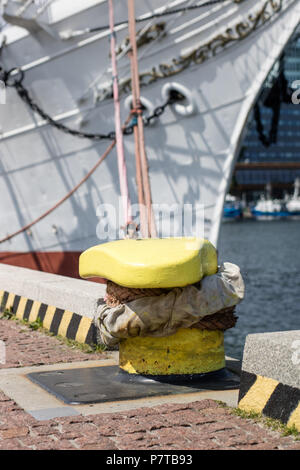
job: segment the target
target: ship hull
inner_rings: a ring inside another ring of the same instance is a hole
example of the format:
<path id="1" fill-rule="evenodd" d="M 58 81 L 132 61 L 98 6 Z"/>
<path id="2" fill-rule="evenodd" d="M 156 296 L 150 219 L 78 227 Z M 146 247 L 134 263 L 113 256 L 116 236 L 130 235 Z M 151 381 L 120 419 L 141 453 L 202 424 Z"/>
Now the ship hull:
<path id="1" fill-rule="evenodd" d="M 69 276 L 76 278 L 79 278 L 78 269 L 78 263 L 80 252 L 63 251 L 51 252 L 43 251 L 45 252 L 32 251 L 34 252 L 0 252 L 0 263 L 9 264 L 15 266 L 22 266 L 31 269 L 53 273 L 58 273 L 62 275 Z"/>
<path id="2" fill-rule="evenodd" d="M 204 10 L 196 23 L 194 11 L 180 16 L 171 23 L 165 20 L 165 35 L 139 48 L 139 64 L 142 97 L 154 108 L 164 103 L 166 87 L 180 85 L 186 92 L 186 100 L 179 109 L 174 105 L 167 107 L 164 113 L 145 129 L 145 137 L 153 202 L 156 210 L 159 236 L 204 236 L 216 245 L 223 212 L 223 205 L 249 114 L 266 77 L 299 22 L 300 12 L 298 3 L 292 0 L 273 2 L 267 1 L 232 3 L 222 8 L 217 5 L 214 11 Z M 6 104 L 0 107 L 0 116 L 2 124 L 0 174 L 0 235 L 1 239 L 31 222 L 56 205 L 89 172 L 109 145 L 107 141 L 97 142 L 63 133 L 45 122 L 20 99 L 15 89 L 7 88 Z M 21 37 L 11 37 L 2 51 L 2 61 L 6 69 L 22 65 L 25 75 L 23 83 L 32 98 L 56 120 L 70 127 L 92 133 L 103 132 L 108 133 L 115 128 L 112 98 L 103 99 L 103 90 L 109 91 L 111 76 L 106 72 L 110 65 L 108 33 L 62 41 L 41 30 Z M 114 149 L 87 181 L 61 205 L 35 225 L 1 244 L 1 262 L 78 277 L 78 255 L 92 245 L 122 237 L 123 218 L 116 153 Z M 56 33 L 69 27 L 94 26 L 98 23 L 107 23 L 107 3 L 94 1 L 91 7 L 80 13 L 62 18 L 51 26 Z M 137 202 L 134 138 L 124 136 L 129 190 L 132 203 Z M 128 58 L 124 56 L 119 62 L 122 122 L 127 119 L 129 111 L 127 98 L 130 94 L 130 71 Z M 119 2 L 117 21 L 127 17 L 125 2 Z M 138 2 L 137 16 L 147 12 L 150 2 Z M 118 43 L 126 42 L 126 28 L 118 31 Z M 166 2 L 152 1 L 153 7 L 161 6 Z M 181 217 L 186 208 L 188 217 Z"/>

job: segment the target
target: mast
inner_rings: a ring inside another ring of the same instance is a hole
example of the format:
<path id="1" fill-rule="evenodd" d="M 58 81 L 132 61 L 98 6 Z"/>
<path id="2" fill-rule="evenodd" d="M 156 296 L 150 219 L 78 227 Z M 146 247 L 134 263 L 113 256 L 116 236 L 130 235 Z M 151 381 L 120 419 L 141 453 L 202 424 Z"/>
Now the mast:
<path id="1" fill-rule="evenodd" d="M 147 157 L 145 148 L 144 131 L 142 112 L 142 107 L 140 99 L 140 90 L 137 53 L 136 36 L 135 11 L 135 4 L 134 0 L 128 0 L 128 26 L 131 49 L 129 54 L 131 63 L 132 98 L 132 104 L 133 112 L 136 116 L 137 120 L 137 125 L 134 132 L 136 153 L 137 185 L 138 184 L 139 201 L 141 213 L 141 229 L 143 236 L 156 237 L 156 230 L 154 216 L 152 206 L 152 201 L 150 183 L 149 178 Z M 146 221 L 145 219 L 144 208 L 146 204 Z"/>

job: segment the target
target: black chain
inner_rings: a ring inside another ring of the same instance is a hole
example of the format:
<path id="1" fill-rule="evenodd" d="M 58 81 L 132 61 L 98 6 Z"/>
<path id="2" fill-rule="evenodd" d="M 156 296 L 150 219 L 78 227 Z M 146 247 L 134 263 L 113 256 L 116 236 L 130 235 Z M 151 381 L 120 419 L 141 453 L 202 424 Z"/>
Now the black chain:
<path id="1" fill-rule="evenodd" d="M 56 121 L 43 110 L 37 103 L 32 100 L 28 91 L 23 85 L 24 73 L 20 68 L 14 68 L 8 71 L 6 71 L 0 67 L 0 79 L 9 87 L 14 87 L 22 100 L 35 112 L 50 125 L 63 132 L 77 137 L 90 139 L 95 141 L 106 140 L 115 140 L 116 136 L 114 130 L 106 134 L 98 133 L 89 133 L 70 128 Z M 161 116 L 165 110 L 167 106 L 171 105 L 180 98 L 171 94 L 167 101 L 162 105 L 156 107 L 151 115 L 147 116 L 144 116 L 144 123 L 146 127 L 155 119 Z M 137 123 L 136 117 L 138 112 L 134 111 L 132 114 L 132 119 L 129 125 L 123 129 L 123 135 L 129 135 L 133 134 L 134 128 Z M 143 106 L 140 104 L 139 110 L 143 112 Z"/>
<path id="2" fill-rule="evenodd" d="M 256 129 L 261 142 L 266 148 L 277 142 L 278 128 L 280 116 L 281 103 L 291 103 L 291 98 L 292 90 L 288 87 L 288 83 L 284 73 L 284 62 L 283 64 L 284 55 L 280 59 L 280 72 L 277 79 L 274 83 L 270 92 L 266 99 L 264 100 L 263 105 L 271 109 L 272 111 L 272 117 L 269 135 L 265 135 L 264 127 L 261 118 L 261 113 L 259 103 L 257 102 L 254 107 L 254 116 L 256 124 Z"/>

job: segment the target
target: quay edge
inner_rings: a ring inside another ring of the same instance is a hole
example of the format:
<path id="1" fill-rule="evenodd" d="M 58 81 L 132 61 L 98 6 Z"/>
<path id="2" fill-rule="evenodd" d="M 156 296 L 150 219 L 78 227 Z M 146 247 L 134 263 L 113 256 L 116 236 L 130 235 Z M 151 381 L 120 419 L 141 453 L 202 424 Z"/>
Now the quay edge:
<path id="1" fill-rule="evenodd" d="M 78 341 L 79 343 L 94 344 L 99 344 L 96 328 L 93 321 L 99 306 L 104 303 L 105 285 L 48 273 L 35 271 L 30 269 L 0 264 L 0 289 L 1 311 L 10 310 L 18 319 L 33 322 L 39 318 L 45 328 L 54 334 Z"/>
<path id="2" fill-rule="evenodd" d="M 290 427 L 294 426 L 300 432 L 300 330 L 252 334 L 247 336 L 244 349 L 242 365 L 240 390 L 239 393 L 239 408 L 248 412 L 255 412 L 263 414 L 264 416 L 279 420 Z"/>

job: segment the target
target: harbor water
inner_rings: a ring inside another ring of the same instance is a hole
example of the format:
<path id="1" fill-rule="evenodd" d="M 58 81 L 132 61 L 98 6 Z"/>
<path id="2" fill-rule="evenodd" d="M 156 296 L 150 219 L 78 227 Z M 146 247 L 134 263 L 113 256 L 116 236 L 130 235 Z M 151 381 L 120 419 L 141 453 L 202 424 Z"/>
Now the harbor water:
<path id="1" fill-rule="evenodd" d="M 228 261 L 236 264 L 240 267 L 246 287 L 245 298 L 241 304 L 237 306 L 236 313 L 238 320 L 235 328 L 225 331 L 225 354 L 241 360 L 246 336 L 247 334 L 300 329 L 300 220 L 286 220 L 258 221 L 247 221 L 224 223 L 221 227 L 218 249 L 220 262 Z"/>

